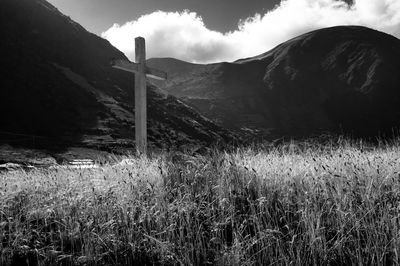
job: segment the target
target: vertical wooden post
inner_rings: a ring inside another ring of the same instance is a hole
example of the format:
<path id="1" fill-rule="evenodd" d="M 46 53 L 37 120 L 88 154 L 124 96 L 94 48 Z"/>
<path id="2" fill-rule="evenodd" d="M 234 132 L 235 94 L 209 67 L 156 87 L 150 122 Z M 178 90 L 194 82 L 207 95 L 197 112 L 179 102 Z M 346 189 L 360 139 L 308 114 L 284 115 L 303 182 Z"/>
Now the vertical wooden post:
<path id="1" fill-rule="evenodd" d="M 139 154 L 143 155 L 147 155 L 147 112 L 146 108 L 147 104 L 146 75 L 146 62 L 145 39 L 141 37 L 137 37 L 135 40 L 135 60 L 138 65 L 138 70 L 135 74 L 135 131 L 136 149 Z"/>
<path id="2" fill-rule="evenodd" d="M 145 39 L 141 37 L 137 37 L 135 40 L 135 64 L 126 59 L 112 59 L 110 63 L 113 68 L 136 74 L 135 75 L 135 131 L 136 149 L 138 154 L 145 155 L 147 154 L 147 90 L 146 86 L 147 82 L 146 77 L 161 80 L 167 80 L 167 73 L 156 69 L 150 68 L 146 66 L 146 58 Z"/>

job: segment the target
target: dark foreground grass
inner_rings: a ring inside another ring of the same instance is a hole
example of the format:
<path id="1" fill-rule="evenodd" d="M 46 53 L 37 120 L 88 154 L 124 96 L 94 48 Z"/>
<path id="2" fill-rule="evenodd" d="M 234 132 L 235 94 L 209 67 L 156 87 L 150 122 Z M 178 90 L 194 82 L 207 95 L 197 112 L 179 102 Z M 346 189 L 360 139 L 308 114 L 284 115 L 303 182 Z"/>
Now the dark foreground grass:
<path id="1" fill-rule="evenodd" d="M 265 149 L 241 149 L 234 152 L 215 152 L 206 156 L 196 156 L 164 154 L 151 159 L 130 159 L 130 163 L 88 170 L 54 169 L 10 172 L 0 174 L 0 265 L 397 265 L 400 261 L 400 145 L 395 144 L 369 148 L 361 144 L 317 145 L 303 143 L 286 145 Z"/>

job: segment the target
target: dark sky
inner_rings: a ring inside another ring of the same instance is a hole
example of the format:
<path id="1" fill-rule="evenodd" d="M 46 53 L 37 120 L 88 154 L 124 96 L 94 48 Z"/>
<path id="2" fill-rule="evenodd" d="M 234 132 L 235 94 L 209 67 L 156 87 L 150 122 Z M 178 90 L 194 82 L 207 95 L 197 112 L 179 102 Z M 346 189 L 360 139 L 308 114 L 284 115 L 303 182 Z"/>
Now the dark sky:
<path id="1" fill-rule="evenodd" d="M 281 0 L 47 0 L 62 12 L 69 16 L 90 31 L 99 35 L 104 31 L 111 27 L 114 23 L 122 24 L 128 21 L 135 20 L 141 16 L 158 10 L 167 11 L 181 11 L 185 9 L 195 12 L 202 16 L 205 24 L 209 29 L 223 32 L 235 30 L 240 19 L 244 19 L 257 13 L 264 13 L 279 4 Z"/>

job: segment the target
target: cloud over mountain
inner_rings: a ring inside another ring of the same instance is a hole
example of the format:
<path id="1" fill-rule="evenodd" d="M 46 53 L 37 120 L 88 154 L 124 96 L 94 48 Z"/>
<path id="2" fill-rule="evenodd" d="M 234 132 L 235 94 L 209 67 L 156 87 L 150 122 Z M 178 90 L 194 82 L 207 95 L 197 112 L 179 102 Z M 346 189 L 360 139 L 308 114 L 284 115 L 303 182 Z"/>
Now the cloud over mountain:
<path id="1" fill-rule="evenodd" d="M 207 63 L 221 61 L 230 61 L 251 56 L 265 52 L 278 44 L 296 36 L 316 29 L 338 25 L 362 25 L 400 37 L 400 0 L 355 0 L 352 5 L 336 0 L 283 0 L 276 8 L 264 14 L 258 14 L 238 22 L 238 28 L 234 31 L 223 33 L 208 29 L 199 14 L 185 10 L 181 12 L 166 12 L 160 11 L 145 15 L 134 21 L 127 22 L 123 25 L 115 24 L 106 31 L 102 33 L 102 37 L 107 39 L 115 46 L 126 54 L 130 59 L 134 59 L 134 36 L 144 36 L 147 41 L 148 57 L 172 57 L 191 62 Z"/>

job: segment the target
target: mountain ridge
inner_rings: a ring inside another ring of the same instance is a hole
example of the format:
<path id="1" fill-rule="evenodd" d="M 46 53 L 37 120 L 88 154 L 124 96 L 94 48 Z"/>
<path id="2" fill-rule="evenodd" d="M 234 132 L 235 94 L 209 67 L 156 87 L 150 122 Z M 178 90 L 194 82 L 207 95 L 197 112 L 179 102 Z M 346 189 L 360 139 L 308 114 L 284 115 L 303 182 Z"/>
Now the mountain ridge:
<path id="1" fill-rule="evenodd" d="M 341 133 L 362 137 L 370 137 L 382 134 L 391 134 L 393 128 L 399 127 L 400 109 L 400 90 L 400 40 L 390 35 L 361 26 L 338 26 L 313 31 L 293 38 L 258 56 L 238 60 L 232 63 L 217 63 L 210 65 L 202 65 L 181 74 L 173 72 L 172 79 L 162 87 L 196 108 L 201 113 L 228 128 L 239 131 L 243 129 L 252 128 L 264 137 L 287 136 L 304 136 L 326 132 Z M 170 71 L 166 65 L 160 65 L 164 71 Z"/>

